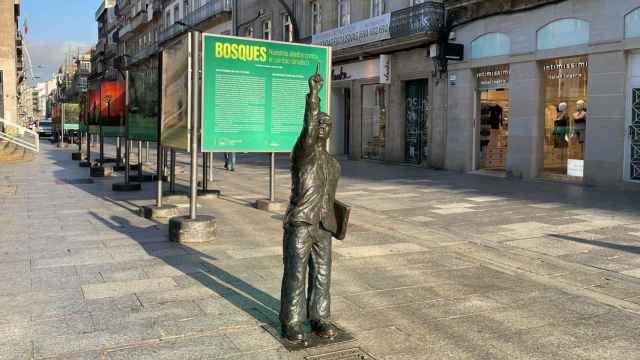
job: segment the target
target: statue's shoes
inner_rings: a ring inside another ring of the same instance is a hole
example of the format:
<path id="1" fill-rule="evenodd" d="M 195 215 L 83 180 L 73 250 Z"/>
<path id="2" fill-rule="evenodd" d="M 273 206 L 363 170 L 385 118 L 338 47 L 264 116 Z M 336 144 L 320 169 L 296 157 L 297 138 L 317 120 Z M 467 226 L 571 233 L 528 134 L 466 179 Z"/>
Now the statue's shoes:
<path id="1" fill-rule="evenodd" d="M 289 341 L 295 343 L 299 343 L 307 341 L 307 336 L 303 330 L 302 324 L 293 324 L 289 325 L 282 325 L 282 335 Z"/>
<path id="2" fill-rule="evenodd" d="M 317 336 L 325 338 L 334 338 L 337 334 L 337 329 L 331 322 L 324 320 L 312 320 L 310 324 L 312 330 Z"/>

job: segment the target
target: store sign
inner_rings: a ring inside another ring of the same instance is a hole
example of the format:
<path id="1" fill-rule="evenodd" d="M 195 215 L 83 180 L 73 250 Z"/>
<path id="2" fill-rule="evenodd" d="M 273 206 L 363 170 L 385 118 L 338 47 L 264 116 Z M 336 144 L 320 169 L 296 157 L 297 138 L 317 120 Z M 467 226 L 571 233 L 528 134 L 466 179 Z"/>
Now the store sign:
<path id="1" fill-rule="evenodd" d="M 484 67 L 477 69 L 476 76 L 478 84 L 478 90 L 504 89 L 509 87 L 509 82 L 510 72 L 509 65 L 498 65 L 494 66 Z"/>
<path id="2" fill-rule="evenodd" d="M 383 15 L 361 21 L 328 31 L 323 32 L 312 36 L 312 43 L 317 45 L 330 46 L 335 50 L 351 47 L 377 41 L 388 39 L 391 37 L 390 30 L 391 13 L 388 13 Z"/>
<path id="3" fill-rule="evenodd" d="M 331 64 L 331 49 L 327 47 L 241 38 L 208 34 L 203 34 L 202 129 L 202 152 L 290 152 L 302 130 L 306 99 L 309 89 L 308 80 L 319 66 L 320 75 L 325 79 L 324 86 L 320 93 L 320 110 L 329 113 L 329 92 L 331 88 L 330 68 Z"/>
<path id="4" fill-rule="evenodd" d="M 342 81 L 358 80 L 363 79 L 379 78 L 379 83 L 388 84 L 391 82 L 391 59 L 390 55 L 380 55 L 380 57 L 376 59 L 371 59 L 359 62 L 337 65 L 332 68 L 332 80 L 337 82 Z"/>
<path id="5" fill-rule="evenodd" d="M 565 63 L 562 59 L 553 61 L 554 62 L 543 64 L 543 69 L 548 80 L 572 80 L 584 78 L 588 70 L 588 63 L 585 58 L 580 58 L 585 60 L 567 62 Z"/>

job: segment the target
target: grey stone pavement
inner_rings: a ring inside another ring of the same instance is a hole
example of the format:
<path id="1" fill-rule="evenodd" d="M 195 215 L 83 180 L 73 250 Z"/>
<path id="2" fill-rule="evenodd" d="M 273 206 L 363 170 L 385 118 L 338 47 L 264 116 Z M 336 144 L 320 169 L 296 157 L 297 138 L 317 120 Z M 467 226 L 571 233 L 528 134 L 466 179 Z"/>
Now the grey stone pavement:
<path id="1" fill-rule="evenodd" d="M 134 214 L 139 205 L 154 203 L 154 184 L 144 184 L 142 193 L 112 193 L 110 184 L 123 181 L 121 176 L 83 184 L 89 172 L 71 160 L 70 149 L 57 149 L 45 143 L 34 162 L 0 166 L 0 359 L 299 359 L 336 350 L 358 348 L 379 359 L 640 359 L 640 193 L 624 193 L 550 182 L 529 182 L 367 162 L 344 161 L 338 198 L 354 206 L 349 236 L 343 241 L 334 241 L 333 312 L 336 323 L 357 337 L 354 342 L 290 353 L 262 328 L 276 322 L 281 274 L 281 215 L 252 209 L 251 202 L 266 195 L 268 183 L 266 157 L 240 155 L 236 172 L 225 172 L 217 160 L 213 186 L 223 190 L 223 198 L 199 201 L 200 211 L 218 217 L 218 238 L 208 243 L 187 246 L 169 242 L 166 224 L 147 220 Z M 286 160 L 278 160 L 278 197 L 287 198 L 289 182 Z M 179 157 L 183 181 L 186 177 L 186 156 Z M 173 201 L 184 204 L 184 198 L 174 197 Z"/>

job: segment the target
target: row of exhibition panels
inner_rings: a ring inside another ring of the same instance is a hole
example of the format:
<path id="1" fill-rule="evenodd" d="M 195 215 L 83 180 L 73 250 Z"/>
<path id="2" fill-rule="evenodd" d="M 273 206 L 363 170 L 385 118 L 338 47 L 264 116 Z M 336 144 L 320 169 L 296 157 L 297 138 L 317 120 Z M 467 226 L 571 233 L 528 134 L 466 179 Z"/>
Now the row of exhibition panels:
<path id="1" fill-rule="evenodd" d="M 124 80 L 105 80 L 91 84 L 87 94 L 78 106 L 77 120 L 81 132 L 111 137 L 126 137 L 130 140 L 160 142 L 163 147 L 187 151 L 191 148 L 192 124 L 196 124 L 200 130 L 199 149 L 203 152 L 290 152 L 301 130 L 304 117 L 308 78 L 318 71 L 325 80 L 325 86 L 321 95 L 322 111 L 329 112 L 331 69 L 331 48 L 325 47 L 192 32 L 171 42 L 163 48 L 158 61 L 151 65 L 130 67 L 124 74 Z M 198 99 L 197 111 L 193 111 L 194 98 Z M 67 108 L 62 106 L 60 112 Z"/>

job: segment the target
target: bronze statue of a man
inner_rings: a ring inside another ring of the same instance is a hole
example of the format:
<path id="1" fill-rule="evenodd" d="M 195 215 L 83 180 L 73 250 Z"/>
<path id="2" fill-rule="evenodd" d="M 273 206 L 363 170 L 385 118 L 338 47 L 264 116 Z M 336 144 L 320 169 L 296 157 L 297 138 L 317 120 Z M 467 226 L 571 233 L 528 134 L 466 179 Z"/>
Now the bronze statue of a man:
<path id="1" fill-rule="evenodd" d="M 290 201 L 284 221 L 284 273 L 282 282 L 280 320 L 284 337 L 293 342 L 304 342 L 307 338 L 302 325 L 309 319 L 312 330 L 317 336 L 331 338 L 337 335 L 337 329 L 329 322 L 330 308 L 331 253 L 332 237 L 338 229 L 334 208 L 335 194 L 341 168 L 337 160 L 327 152 L 327 144 L 331 131 L 331 117 L 320 111 L 320 103 L 319 92 L 323 86 L 323 80 L 318 71 L 309 80 L 310 93 L 307 95 L 303 129 L 294 147 L 291 157 L 292 187 Z"/>

